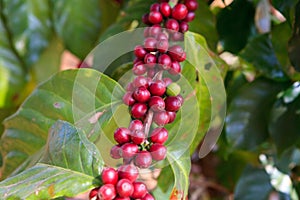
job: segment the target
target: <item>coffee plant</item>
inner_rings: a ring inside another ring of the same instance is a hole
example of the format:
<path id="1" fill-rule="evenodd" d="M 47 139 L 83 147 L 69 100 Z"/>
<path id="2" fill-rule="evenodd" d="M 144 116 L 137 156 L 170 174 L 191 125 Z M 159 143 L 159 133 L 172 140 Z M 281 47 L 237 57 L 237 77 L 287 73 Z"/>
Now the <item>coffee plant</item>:
<path id="1" fill-rule="evenodd" d="M 162 0 L 38 0 L 0 0 L 0 118 L 2 122 L 0 126 L 0 199 L 134 200 L 223 199 L 290 199 L 297 200 L 300 196 L 300 135 L 300 96 L 300 56 L 299 30 L 300 26 L 300 0 Z"/>

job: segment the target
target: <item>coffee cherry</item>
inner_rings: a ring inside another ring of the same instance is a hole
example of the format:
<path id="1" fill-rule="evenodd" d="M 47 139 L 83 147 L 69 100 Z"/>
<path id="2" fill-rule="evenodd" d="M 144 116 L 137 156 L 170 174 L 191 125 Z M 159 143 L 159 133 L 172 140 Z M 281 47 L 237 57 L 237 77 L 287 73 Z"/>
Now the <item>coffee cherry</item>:
<path id="1" fill-rule="evenodd" d="M 155 51 L 156 49 L 156 45 L 157 41 L 156 39 L 152 37 L 149 37 L 145 39 L 144 42 L 144 48 L 148 51 Z"/>
<path id="2" fill-rule="evenodd" d="M 163 18 L 162 14 L 158 11 L 151 11 L 149 14 L 149 19 L 148 17 L 149 21 L 153 24 L 158 24 L 162 22 Z"/>
<path id="3" fill-rule="evenodd" d="M 179 95 L 179 94 L 181 90 L 180 86 L 176 83 L 172 83 L 168 85 L 166 90 L 166 94 L 169 96 L 175 96 Z"/>
<path id="4" fill-rule="evenodd" d="M 177 20 L 171 18 L 167 20 L 165 24 L 166 29 L 173 31 L 179 31 L 179 24 Z"/>
<path id="5" fill-rule="evenodd" d="M 149 87 L 149 89 L 150 93 L 154 96 L 161 96 L 165 93 L 166 89 L 165 83 L 163 81 L 159 80 L 156 81 L 152 83 L 151 84 Z"/>
<path id="6" fill-rule="evenodd" d="M 142 122 L 139 120 L 132 120 L 130 123 L 129 128 L 128 129 L 133 132 L 134 131 L 139 130 L 143 130 L 144 126 Z"/>
<path id="7" fill-rule="evenodd" d="M 176 116 L 176 112 L 166 111 L 169 117 L 169 121 L 168 124 L 170 124 L 175 120 Z"/>
<path id="8" fill-rule="evenodd" d="M 133 157 L 138 151 L 138 146 L 136 144 L 130 143 L 126 143 L 121 146 L 122 152 L 122 156 L 124 159 L 128 159 Z"/>
<path id="9" fill-rule="evenodd" d="M 164 17 L 169 17 L 171 15 L 171 11 L 172 9 L 170 5 L 168 3 L 164 2 L 160 4 L 160 9 L 159 7 L 160 11 Z"/>
<path id="10" fill-rule="evenodd" d="M 137 119 L 143 119 L 141 118 L 145 117 L 146 114 L 148 109 L 147 105 L 143 103 L 136 103 L 132 106 L 131 111 L 131 116 Z"/>
<path id="11" fill-rule="evenodd" d="M 166 70 L 170 69 L 172 62 L 172 61 L 169 55 L 165 54 L 161 54 L 158 58 L 158 63 L 160 68 L 164 70 Z"/>
<path id="12" fill-rule="evenodd" d="M 99 188 L 95 188 L 91 190 L 89 194 L 89 199 L 92 200 L 97 200 L 98 196 L 98 192 Z"/>
<path id="13" fill-rule="evenodd" d="M 118 181 L 118 172 L 113 168 L 107 168 L 103 169 L 101 176 L 102 182 L 105 184 L 111 184 L 115 185 Z"/>
<path id="14" fill-rule="evenodd" d="M 134 162 L 137 167 L 144 168 L 148 168 L 150 166 L 152 162 L 152 158 L 151 154 L 147 151 L 142 151 L 138 153 L 137 152 Z"/>
<path id="15" fill-rule="evenodd" d="M 147 72 L 147 77 L 152 78 L 154 77 L 157 72 L 158 71 L 154 68 L 150 68 L 152 69 L 148 69 Z"/>
<path id="16" fill-rule="evenodd" d="M 179 101 L 180 99 L 181 105 L 182 105 L 184 101 L 184 99 L 180 94 L 176 96 Z"/>
<path id="17" fill-rule="evenodd" d="M 167 113 L 165 112 L 167 111 L 163 111 L 159 112 L 155 112 L 153 117 L 153 121 L 159 126 L 163 126 L 167 124 L 169 120 L 169 117 Z"/>
<path id="18" fill-rule="evenodd" d="M 172 79 L 171 79 L 167 77 L 163 78 L 163 80 L 164 84 L 165 82 L 166 87 L 172 83 L 173 82 Z"/>
<path id="19" fill-rule="evenodd" d="M 123 103 L 129 106 L 132 106 L 135 102 L 135 100 L 132 95 L 132 92 L 126 92 L 124 96 L 123 97 Z"/>
<path id="20" fill-rule="evenodd" d="M 136 144 L 138 145 L 143 143 L 145 139 L 145 134 L 144 132 L 140 130 L 135 130 L 137 131 L 133 131 L 131 137 L 131 141 Z"/>
<path id="21" fill-rule="evenodd" d="M 193 21 L 195 17 L 195 13 L 193 12 L 188 12 L 187 16 L 185 17 L 183 21 L 188 22 L 189 22 Z"/>
<path id="22" fill-rule="evenodd" d="M 147 70 L 145 66 L 143 61 L 139 61 L 137 62 L 133 65 L 133 66 L 132 70 L 135 75 L 140 76 L 138 75 L 143 75 Z"/>
<path id="23" fill-rule="evenodd" d="M 164 110 L 165 108 L 165 103 L 163 99 L 159 96 L 152 96 L 149 101 L 148 104 L 151 110 L 153 110 L 155 112 L 159 112 Z"/>
<path id="24" fill-rule="evenodd" d="M 195 0 L 185 0 L 185 2 L 184 2 L 186 6 L 189 11 L 195 11 L 198 7 L 198 2 Z"/>
<path id="25" fill-rule="evenodd" d="M 155 67 L 156 60 L 156 56 L 150 53 L 148 53 L 144 58 L 144 63 L 147 64 L 147 67 L 150 67 L 151 68 L 151 66 L 149 66 L 149 64 L 153 64 Z"/>
<path id="26" fill-rule="evenodd" d="M 122 179 L 120 180 L 119 180 L 116 186 L 116 188 L 117 192 L 120 197 L 129 197 L 133 194 L 134 190 L 134 188 L 132 184 L 132 182 L 127 179 Z"/>
<path id="27" fill-rule="evenodd" d="M 130 200 L 130 197 L 122 197 L 118 196 L 113 200 Z"/>
<path id="28" fill-rule="evenodd" d="M 151 134 L 150 138 L 153 143 L 157 143 L 162 144 L 166 142 L 168 138 L 168 132 L 165 128 L 161 127 L 157 127 L 159 128 L 155 128 L 151 133 Z"/>
<path id="29" fill-rule="evenodd" d="M 142 18 L 142 22 L 147 25 L 151 25 L 151 22 L 149 20 L 149 13 L 147 13 L 143 15 Z"/>
<path id="30" fill-rule="evenodd" d="M 171 36 L 172 41 L 183 41 L 184 39 L 184 35 L 180 32 L 173 32 Z"/>
<path id="31" fill-rule="evenodd" d="M 150 150 L 153 160 L 160 161 L 165 159 L 167 154 L 167 150 L 165 146 L 161 144 L 155 143 L 150 147 Z"/>
<path id="32" fill-rule="evenodd" d="M 186 60 L 186 53 L 184 52 L 179 56 L 177 61 L 180 62 L 182 62 Z"/>
<path id="33" fill-rule="evenodd" d="M 132 198 L 137 199 L 143 198 L 147 193 L 148 192 L 147 188 L 145 184 L 141 182 L 133 182 L 134 191 L 132 195 L 131 196 Z"/>
<path id="34" fill-rule="evenodd" d="M 114 185 L 110 184 L 106 184 L 102 186 L 101 186 L 99 190 L 98 191 L 98 196 L 100 199 L 101 200 L 113 200 L 116 196 L 116 191 Z"/>
<path id="35" fill-rule="evenodd" d="M 148 79 L 146 77 L 142 76 L 138 76 L 133 80 L 132 85 L 134 88 L 138 88 L 144 86 L 144 87 L 148 88 L 149 84 Z M 134 91 L 134 90 L 135 89 L 131 90 Z"/>
<path id="36" fill-rule="evenodd" d="M 182 104 L 181 100 L 176 97 L 178 96 L 170 96 L 166 98 L 165 101 L 165 108 L 168 112 L 169 111 L 175 112 L 179 110 L 182 105 Z"/>
<path id="37" fill-rule="evenodd" d="M 158 3 L 153 3 L 150 7 L 150 11 L 159 11 L 160 7 L 160 4 Z"/>
<path id="38" fill-rule="evenodd" d="M 138 175 L 138 171 L 137 167 L 133 166 L 135 165 L 127 164 L 129 165 L 121 165 L 118 169 L 118 173 L 119 179 L 127 179 L 132 182 L 133 182 L 137 179 Z"/>
<path id="39" fill-rule="evenodd" d="M 175 46 L 171 46 L 169 49 L 168 53 L 173 60 L 180 62 L 181 58 L 185 52 L 184 52 L 183 48 L 179 45 L 173 45 Z"/>
<path id="40" fill-rule="evenodd" d="M 140 45 L 139 45 L 135 47 L 134 52 L 135 56 L 141 59 L 143 59 L 146 54 L 148 53 L 144 47 Z"/>
<path id="41" fill-rule="evenodd" d="M 189 30 L 189 26 L 187 22 L 183 21 L 179 24 L 179 31 L 183 33 L 187 32 Z"/>
<path id="42" fill-rule="evenodd" d="M 122 150 L 120 146 L 118 145 L 114 145 L 116 146 L 113 146 L 110 152 L 111 157 L 115 159 L 119 159 L 123 156 L 121 156 Z"/>
<path id="43" fill-rule="evenodd" d="M 149 100 L 151 95 L 150 93 L 145 86 L 140 86 L 142 87 L 137 88 L 133 94 L 134 99 L 139 102 L 143 103 L 148 101 Z"/>
<path id="44" fill-rule="evenodd" d="M 133 92 L 135 88 L 132 83 L 128 83 L 128 85 L 126 87 L 126 91 L 129 92 Z"/>
<path id="45" fill-rule="evenodd" d="M 186 16 L 188 12 L 188 11 L 187 7 L 183 4 L 181 3 L 177 3 L 179 4 L 176 4 L 172 10 L 172 17 L 175 19 L 179 20 L 183 20 Z"/>
<path id="46" fill-rule="evenodd" d="M 160 40 L 168 40 L 168 36 L 164 33 L 160 33 L 158 34 L 156 39 L 159 41 Z"/>
<path id="47" fill-rule="evenodd" d="M 156 48 L 157 48 L 157 49 L 160 53 L 164 53 L 168 51 L 169 45 L 169 43 L 167 39 L 160 39 L 162 40 L 158 40 Z"/>
<path id="48" fill-rule="evenodd" d="M 181 67 L 179 62 L 177 61 L 173 61 L 169 70 L 167 71 L 172 75 L 176 75 L 180 74 L 181 70 Z"/>
<path id="49" fill-rule="evenodd" d="M 158 24 L 156 24 L 150 27 L 149 28 L 148 33 L 150 37 L 156 38 L 161 32 L 161 26 Z"/>
<path id="50" fill-rule="evenodd" d="M 153 196 L 151 194 L 147 193 L 143 198 L 140 199 L 142 200 L 155 200 Z"/>
<path id="51" fill-rule="evenodd" d="M 122 144 L 126 143 L 130 141 L 130 137 L 131 131 L 128 129 L 123 127 L 119 127 L 121 128 L 116 129 L 114 133 L 114 138 L 117 143 Z"/>

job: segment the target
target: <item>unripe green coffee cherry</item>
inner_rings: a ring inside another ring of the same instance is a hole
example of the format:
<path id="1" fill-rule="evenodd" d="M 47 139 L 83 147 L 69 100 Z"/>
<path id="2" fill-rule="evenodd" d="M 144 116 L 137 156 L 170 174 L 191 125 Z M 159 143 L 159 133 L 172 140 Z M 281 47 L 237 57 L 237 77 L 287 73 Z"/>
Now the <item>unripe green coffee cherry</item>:
<path id="1" fill-rule="evenodd" d="M 181 89 L 179 85 L 176 83 L 172 83 L 168 85 L 166 90 L 166 94 L 169 96 L 178 96 L 176 95 L 180 94 Z"/>

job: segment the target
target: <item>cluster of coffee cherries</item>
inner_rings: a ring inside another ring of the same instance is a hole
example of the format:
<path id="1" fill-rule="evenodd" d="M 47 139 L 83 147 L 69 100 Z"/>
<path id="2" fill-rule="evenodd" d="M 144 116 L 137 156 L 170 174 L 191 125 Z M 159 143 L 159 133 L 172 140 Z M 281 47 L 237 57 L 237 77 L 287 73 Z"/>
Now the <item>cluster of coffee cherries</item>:
<path id="1" fill-rule="evenodd" d="M 189 27 L 188 23 L 194 19 L 198 4 L 196 0 L 189 0 L 179 1 L 175 5 L 171 5 L 175 2 L 161 0 L 160 3 L 155 3 L 151 5 L 150 12 L 143 16 L 143 22 L 150 27 L 145 27 L 143 45 L 139 45 L 134 48 L 135 59 L 133 63 L 132 71 L 135 76 L 127 86 L 123 101 L 129 107 L 129 111 L 132 119 L 130 123 L 129 127 L 120 127 L 115 130 L 114 135 L 114 139 L 117 144 L 113 146 L 110 152 L 111 157 L 115 159 L 123 159 L 123 165 L 117 170 L 110 168 L 103 170 L 102 177 L 103 186 L 93 189 L 90 193 L 90 198 L 95 198 L 95 200 L 130 200 L 134 199 L 147 200 L 155 199 L 148 192 L 146 187 L 143 183 L 135 181 L 138 175 L 138 168 L 149 168 L 153 162 L 161 161 L 165 159 L 167 154 L 167 148 L 163 145 L 167 140 L 169 135 L 168 131 L 164 126 L 172 122 L 176 119 L 176 115 L 183 103 L 183 98 L 180 94 L 180 86 L 167 77 L 162 77 L 166 74 L 171 77 L 180 74 L 181 70 L 180 62 L 183 62 L 186 58 L 186 54 L 180 43 L 183 39 L 183 33 L 188 31 Z M 135 174 L 132 178 L 131 174 Z"/>
<path id="2" fill-rule="evenodd" d="M 116 170 L 113 168 L 106 168 L 102 171 L 101 178 L 103 184 L 101 187 L 95 188 L 89 193 L 89 198 L 92 200 L 154 200 L 154 197 L 150 194 L 149 194 L 146 186 L 144 183 L 137 181 L 138 175 L 138 168 L 133 165 L 127 164 L 129 165 L 122 165 Z"/>

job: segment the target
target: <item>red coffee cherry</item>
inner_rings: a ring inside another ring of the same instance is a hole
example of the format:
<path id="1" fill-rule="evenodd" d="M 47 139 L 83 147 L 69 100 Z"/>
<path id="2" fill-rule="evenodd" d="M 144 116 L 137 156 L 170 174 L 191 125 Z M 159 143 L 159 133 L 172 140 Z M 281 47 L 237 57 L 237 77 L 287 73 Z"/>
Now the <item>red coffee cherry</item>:
<path id="1" fill-rule="evenodd" d="M 167 150 L 165 146 L 161 144 L 155 143 L 150 147 L 150 150 L 153 160 L 160 161 L 165 159 L 167 154 Z"/>
<path id="2" fill-rule="evenodd" d="M 186 6 L 189 11 L 195 11 L 198 7 L 198 2 L 195 0 L 185 0 L 185 2 L 184 2 Z"/>
<path id="3" fill-rule="evenodd" d="M 150 66 L 148 65 L 150 64 L 154 64 L 155 65 L 157 58 L 156 60 L 156 56 L 150 53 L 146 54 L 146 56 L 144 58 L 144 63 L 147 64 L 149 64 L 146 66 Z"/>
<path id="4" fill-rule="evenodd" d="M 162 2 L 160 5 L 160 11 L 164 17 L 169 17 L 171 14 L 172 9 L 170 5 L 166 2 Z"/>
<path id="5" fill-rule="evenodd" d="M 130 137 L 131 131 L 128 129 L 124 127 L 119 127 L 121 128 L 116 129 L 114 133 L 114 138 L 117 143 L 122 144 L 129 142 L 130 142 Z"/>
<path id="6" fill-rule="evenodd" d="M 157 49 L 160 53 L 164 53 L 168 51 L 169 45 L 169 43 L 167 39 L 160 39 L 162 40 L 158 40 L 156 48 L 157 48 Z"/>
<path id="7" fill-rule="evenodd" d="M 160 4 L 159 3 L 155 3 L 151 5 L 150 10 L 151 11 L 159 11 L 160 9 Z"/>
<path id="8" fill-rule="evenodd" d="M 188 11 L 187 7 L 183 4 L 181 3 L 177 3 L 179 4 L 176 4 L 172 10 L 172 17 L 175 19 L 179 20 L 183 20 L 186 16 L 188 12 Z"/>
<path id="9" fill-rule="evenodd" d="M 148 32 L 149 36 L 155 38 L 160 34 L 162 29 L 160 25 L 158 24 L 156 24 L 154 25 L 150 27 L 149 26 Z"/>
<path id="10" fill-rule="evenodd" d="M 154 96 L 161 96 L 165 93 L 166 89 L 165 83 L 163 81 L 159 80 L 156 81 L 152 83 L 151 84 L 149 87 L 149 89 L 150 93 Z"/>
<path id="11" fill-rule="evenodd" d="M 151 194 L 147 193 L 143 198 L 140 199 L 142 200 L 155 200 L 153 196 Z"/>
<path id="12" fill-rule="evenodd" d="M 172 79 L 171 79 L 167 77 L 165 77 L 164 79 L 163 77 L 164 84 L 165 82 L 166 87 L 172 83 L 173 82 Z M 172 65 L 171 66 L 172 68 Z"/>
<path id="13" fill-rule="evenodd" d="M 127 164 L 129 165 L 121 165 L 118 169 L 119 180 L 120 179 L 127 179 L 131 181 L 132 182 L 133 182 L 137 179 L 138 175 L 138 171 L 137 167 L 133 166 L 135 165 Z"/>
<path id="14" fill-rule="evenodd" d="M 149 101 L 148 104 L 151 110 L 154 110 L 152 111 L 157 112 L 164 111 L 165 107 L 165 103 L 163 99 L 159 96 L 152 96 Z"/>
<path id="15" fill-rule="evenodd" d="M 167 71 L 172 75 L 176 75 L 180 74 L 181 70 L 181 67 L 179 62 L 177 61 L 173 61 L 169 70 Z"/>
<path id="16" fill-rule="evenodd" d="M 161 54 L 158 58 L 158 63 L 160 68 L 164 70 L 166 70 L 170 69 L 172 62 L 172 61 L 169 55 L 165 54 Z"/>
<path id="17" fill-rule="evenodd" d="M 111 184 L 115 185 L 118 181 L 118 172 L 113 168 L 104 168 L 101 175 L 102 182 L 105 184 Z"/>
<path id="18" fill-rule="evenodd" d="M 172 123 L 175 119 L 176 117 L 176 112 L 167 111 L 168 117 L 169 115 L 169 120 L 168 124 Z"/>
<path id="19" fill-rule="evenodd" d="M 162 111 L 160 112 L 155 112 L 153 117 L 153 121 L 159 126 L 163 126 L 167 124 L 169 121 L 169 115 L 165 112 L 167 111 Z"/>
<path id="20" fill-rule="evenodd" d="M 187 16 L 185 17 L 183 21 L 188 22 L 189 22 L 193 21 L 195 17 L 195 13 L 193 12 L 188 12 Z"/>
<path id="21" fill-rule="evenodd" d="M 166 21 L 165 25 L 166 29 L 173 31 L 179 31 L 179 24 L 177 20 L 170 18 Z"/>
<path id="22" fill-rule="evenodd" d="M 151 22 L 149 20 L 149 13 L 147 13 L 143 15 L 142 18 L 142 22 L 147 25 L 151 25 Z"/>
<path id="23" fill-rule="evenodd" d="M 180 62 L 181 58 L 185 52 L 184 52 L 183 48 L 179 45 L 173 45 L 175 46 L 171 46 L 169 49 L 168 53 L 173 60 Z"/>
<path id="24" fill-rule="evenodd" d="M 156 49 L 156 45 L 157 41 L 156 39 L 152 37 L 149 37 L 145 39 L 144 42 L 144 48 L 148 51 L 155 51 Z"/>
<path id="25" fill-rule="evenodd" d="M 133 80 L 132 85 L 134 87 L 132 90 L 132 91 L 136 90 L 134 88 L 138 88 L 142 86 L 146 87 L 147 89 L 149 85 L 149 82 L 147 78 L 143 76 L 138 76 Z"/>
<path id="26" fill-rule="evenodd" d="M 187 22 L 183 21 L 181 23 L 180 21 L 179 27 L 179 31 L 183 33 L 187 32 L 189 30 L 189 26 Z"/>
<path id="27" fill-rule="evenodd" d="M 130 143 L 126 143 L 121 146 L 122 152 L 122 156 L 124 159 L 128 159 L 133 157 L 138 151 L 138 146 L 136 144 Z"/>
<path id="28" fill-rule="evenodd" d="M 148 108 L 146 104 L 142 103 L 136 103 L 132 106 L 131 111 L 131 116 L 137 119 L 141 119 L 144 118 L 148 110 Z"/>
<path id="29" fill-rule="evenodd" d="M 168 40 L 168 35 L 164 34 L 166 33 L 161 33 L 159 34 L 158 34 L 156 39 L 159 41 L 160 40 Z"/>
<path id="30" fill-rule="evenodd" d="M 168 96 L 170 97 L 166 97 L 165 102 L 165 107 L 166 111 L 170 111 L 175 112 L 179 110 L 182 105 L 182 104 L 181 100 L 176 97 L 178 96 Z"/>
<path id="31" fill-rule="evenodd" d="M 95 188 L 91 190 L 89 194 L 89 199 L 92 200 L 92 199 L 95 200 L 98 198 L 98 192 L 99 188 Z"/>
<path id="32" fill-rule="evenodd" d="M 127 179 L 123 179 L 119 180 L 116 186 L 116 190 L 119 196 L 122 197 L 129 197 L 133 194 L 134 190 L 134 188 L 132 182 Z"/>
<path id="33" fill-rule="evenodd" d="M 133 182 L 134 191 L 132 195 L 131 196 L 132 198 L 137 199 L 143 198 L 148 192 L 147 188 L 145 184 L 141 182 Z"/>
<path id="34" fill-rule="evenodd" d="M 162 144 L 166 142 L 168 138 L 168 132 L 165 128 L 161 127 L 157 127 L 159 128 L 155 128 L 151 133 L 151 134 L 150 138 L 153 143 L 157 143 Z"/>
<path id="35" fill-rule="evenodd" d="M 134 91 L 133 96 L 135 100 L 142 103 L 147 102 L 150 98 L 151 94 L 150 93 L 145 86 L 142 86 L 138 88 Z"/>
<path id="36" fill-rule="evenodd" d="M 131 137 L 131 141 L 136 144 L 138 145 L 143 143 L 145 139 L 145 133 L 141 130 L 135 130 L 137 131 L 133 131 Z"/>
<path id="37" fill-rule="evenodd" d="M 123 156 L 121 156 L 122 151 L 121 146 L 117 145 L 116 145 L 114 146 L 113 146 L 110 152 L 111 157 L 115 159 L 119 159 Z"/>
<path id="38" fill-rule="evenodd" d="M 100 199 L 101 200 L 111 200 L 115 198 L 116 197 L 116 193 L 115 186 L 111 184 L 106 184 L 102 186 L 101 186 L 99 190 L 98 191 L 98 196 Z"/>
<path id="39" fill-rule="evenodd" d="M 135 75 L 140 76 L 138 75 L 143 75 L 147 70 L 145 65 L 143 61 L 139 61 L 137 62 L 136 62 L 133 66 L 132 70 Z"/>
<path id="40" fill-rule="evenodd" d="M 135 99 L 133 97 L 132 92 L 126 92 L 124 96 L 123 97 L 123 103 L 129 106 L 131 106 L 135 103 Z"/>
<path id="41" fill-rule="evenodd" d="M 129 128 L 128 129 L 133 132 L 134 131 L 139 130 L 143 130 L 144 126 L 142 122 L 139 120 L 132 120 L 130 123 Z"/>
<path id="42" fill-rule="evenodd" d="M 145 48 L 141 45 L 139 45 L 135 47 L 134 52 L 135 56 L 141 59 L 143 59 L 146 54 L 148 53 Z"/>
<path id="43" fill-rule="evenodd" d="M 152 157 L 150 153 L 147 151 L 142 151 L 137 153 L 135 158 L 134 161 L 135 165 L 140 168 L 147 168 L 151 165 L 152 161 Z"/>
<path id="44" fill-rule="evenodd" d="M 158 24 L 162 22 L 163 18 L 162 14 L 158 11 L 151 11 L 149 14 L 149 19 L 148 17 L 149 21 L 153 24 Z"/>

